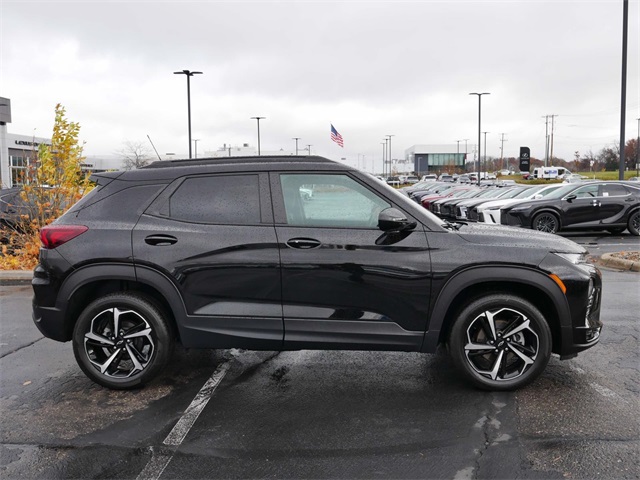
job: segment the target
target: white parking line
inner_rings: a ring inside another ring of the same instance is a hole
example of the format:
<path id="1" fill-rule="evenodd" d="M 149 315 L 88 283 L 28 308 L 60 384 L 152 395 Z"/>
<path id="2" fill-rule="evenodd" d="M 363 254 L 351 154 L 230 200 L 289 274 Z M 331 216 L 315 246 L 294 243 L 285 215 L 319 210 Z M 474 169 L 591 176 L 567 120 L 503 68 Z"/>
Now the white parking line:
<path id="1" fill-rule="evenodd" d="M 165 445 L 172 448 L 170 453 L 157 453 L 153 452 L 152 457 L 145 467 L 137 477 L 137 480 L 158 480 L 172 459 L 176 449 L 180 446 L 186 436 L 205 407 L 218 386 L 226 374 L 229 368 L 229 363 L 227 362 L 220 365 L 202 387 L 171 431 L 162 443 Z"/>

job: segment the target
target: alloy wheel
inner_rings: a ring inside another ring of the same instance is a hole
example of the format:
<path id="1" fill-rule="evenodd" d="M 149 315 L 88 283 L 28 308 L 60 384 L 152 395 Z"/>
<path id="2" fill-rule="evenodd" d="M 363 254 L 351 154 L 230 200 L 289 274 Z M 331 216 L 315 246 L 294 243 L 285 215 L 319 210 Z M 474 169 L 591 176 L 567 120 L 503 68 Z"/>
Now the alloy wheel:
<path id="1" fill-rule="evenodd" d="M 509 381 L 517 378 L 524 374 L 535 361 L 538 355 L 540 344 L 539 336 L 532 327 L 531 322 L 522 312 L 509 308 L 503 308 L 494 310 L 488 310 L 482 313 L 472 320 L 466 331 L 466 343 L 464 347 L 465 356 L 472 369 L 482 376 L 495 381 Z"/>
<path id="2" fill-rule="evenodd" d="M 544 214 L 537 216 L 534 222 L 534 228 L 539 231 L 550 233 L 556 233 L 558 226 L 558 221 L 553 215 L 549 214 Z"/>
<path id="3" fill-rule="evenodd" d="M 152 335 L 152 328 L 145 318 L 134 310 L 113 307 L 102 311 L 91 320 L 89 331 L 84 334 L 84 347 L 87 358 L 96 369 L 103 375 L 116 379 L 128 378 L 141 372 L 145 369 L 153 357 L 155 350 L 155 345 Z"/>

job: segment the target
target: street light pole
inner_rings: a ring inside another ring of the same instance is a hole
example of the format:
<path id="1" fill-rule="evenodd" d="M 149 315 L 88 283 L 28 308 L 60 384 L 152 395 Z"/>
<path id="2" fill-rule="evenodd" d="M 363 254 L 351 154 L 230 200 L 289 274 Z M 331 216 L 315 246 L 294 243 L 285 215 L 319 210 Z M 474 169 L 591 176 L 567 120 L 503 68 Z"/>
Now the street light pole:
<path id="1" fill-rule="evenodd" d="M 261 154 L 260 143 L 260 121 L 261 119 L 265 119 L 267 117 L 263 117 L 257 116 L 255 117 L 251 117 L 251 119 L 253 119 L 257 120 L 257 138 L 258 156 L 262 155 Z"/>
<path id="2" fill-rule="evenodd" d="M 308 151 L 308 155 L 311 155 L 311 149 L 312 145 L 310 144 L 308 144 L 307 147 Z"/>
<path id="3" fill-rule="evenodd" d="M 192 157 L 191 134 L 191 123 L 190 90 L 190 77 L 197 74 L 201 74 L 204 72 L 197 71 L 183 70 L 179 72 L 174 72 L 174 74 L 184 74 L 187 79 L 188 111 L 188 126 L 189 148 L 189 159 L 193 158 Z"/>
<path id="4" fill-rule="evenodd" d="M 302 139 L 300 138 L 302 137 L 293 137 L 293 138 L 295 141 L 295 154 L 297 157 L 298 153 L 298 140 Z"/>
<path id="5" fill-rule="evenodd" d="M 389 138 L 388 139 L 389 145 L 388 143 L 389 153 L 388 157 L 389 163 L 390 168 L 391 170 L 392 160 L 392 155 L 391 140 L 394 135 L 385 135 Z"/>
<path id="6" fill-rule="evenodd" d="M 380 142 L 380 143 L 382 146 L 382 165 L 383 169 L 382 172 L 382 176 L 385 177 L 385 169 L 386 149 L 386 142 Z"/>
<path id="7" fill-rule="evenodd" d="M 481 131 L 481 99 L 482 95 L 491 95 L 487 92 L 479 93 L 472 92 L 474 93 L 469 93 L 469 95 L 477 95 L 478 97 L 478 154 L 478 178 L 477 182 L 480 186 L 480 153 Z"/>

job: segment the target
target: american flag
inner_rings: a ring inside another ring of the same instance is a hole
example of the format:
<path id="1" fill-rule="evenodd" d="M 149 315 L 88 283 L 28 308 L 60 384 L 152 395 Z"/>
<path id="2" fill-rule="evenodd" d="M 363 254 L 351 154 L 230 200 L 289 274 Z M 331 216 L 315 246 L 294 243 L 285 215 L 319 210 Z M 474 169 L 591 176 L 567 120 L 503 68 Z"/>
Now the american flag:
<path id="1" fill-rule="evenodd" d="M 341 136 L 332 124 L 331 125 L 331 139 L 341 147 L 344 147 L 343 140 L 342 136 Z"/>

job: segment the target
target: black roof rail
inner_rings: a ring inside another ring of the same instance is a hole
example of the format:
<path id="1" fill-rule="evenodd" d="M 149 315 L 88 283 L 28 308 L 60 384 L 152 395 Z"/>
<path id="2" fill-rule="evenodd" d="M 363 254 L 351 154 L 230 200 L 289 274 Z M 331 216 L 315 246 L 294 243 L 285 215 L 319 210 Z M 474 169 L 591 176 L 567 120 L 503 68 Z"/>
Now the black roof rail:
<path id="1" fill-rule="evenodd" d="M 296 156 L 292 155 L 282 156 L 272 155 L 274 156 L 249 156 L 227 157 L 216 157 L 193 159 L 187 159 L 165 160 L 156 161 L 142 168 L 161 168 L 187 166 L 222 165 L 234 164 L 269 163 L 339 163 L 324 157 L 313 155 L 300 155 Z"/>

